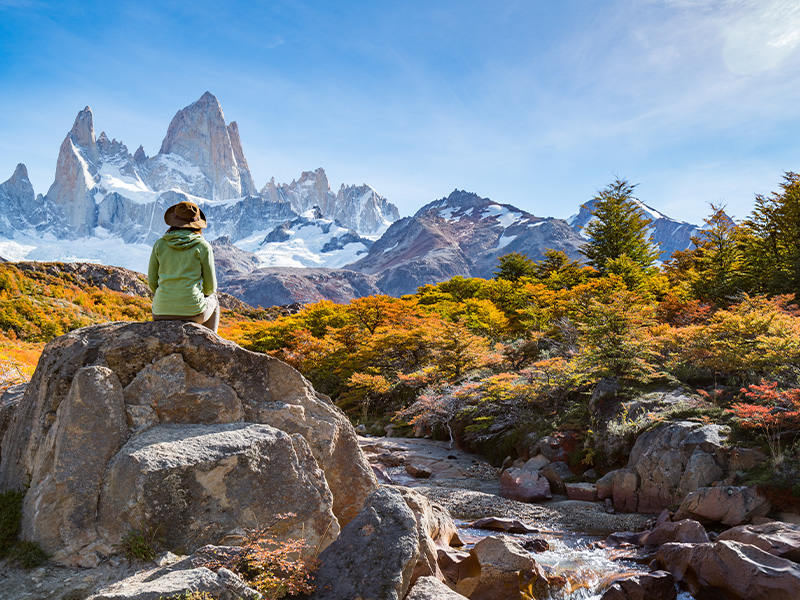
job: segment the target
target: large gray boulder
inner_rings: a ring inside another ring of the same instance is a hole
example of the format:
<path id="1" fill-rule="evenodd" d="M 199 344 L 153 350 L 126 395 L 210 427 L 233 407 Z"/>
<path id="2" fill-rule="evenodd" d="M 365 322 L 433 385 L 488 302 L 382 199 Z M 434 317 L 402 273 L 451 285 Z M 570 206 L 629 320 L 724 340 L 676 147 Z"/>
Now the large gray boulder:
<path id="1" fill-rule="evenodd" d="M 266 425 L 238 423 L 213 425 L 159 425 L 131 439 L 117 454 L 108 466 L 97 511 L 98 530 L 106 543 L 118 544 L 129 529 L 153 530 L 172 551 L 185 552 L 205 544 L 241 542 L 244 530 L 256 530 L 275 520 L 275 515 L 293 514 L 287 518 L 277 520 L 269 532 L 283 539 L 305 539 L 310 548 L 325 548 L 339 534 L 339 525 L 331 510 L 332 499 L 322 472 L 316 464 L 304 439 L 297 434 L 290 435 Z"/>
<path id="2" fill-rule="evenodd" d="M 324 546 L 337 529 L 336 521 L 343 524 L 354 518 L 377 482 L 358 446 L 355 433 L 347 418 L 325 396 L 319 395 L 297 371 L 276 359 L 244 350 L 199 325 L 166 321 L 145 323 L 113 323 L 89 327 L 61 336 L 46 346 L 33 377 L 18 403 L 5 402 L 3 415 L 11 415 L 0 445 L 0 490 L 29 488 L 25 498 L 22 529 L 25 538 L 38 542 L 61 562 L 91 564 L 120 537 L 119 525 L 112 526 L 106 516 L 114 514 L 115 494 L 130 495 L 116 500 L 149 502 L 151 498 L 132 489 L 114 490 L 108 477 L 118 477 L 127 484 L 158 488 L 152 482 L 161 476 L 170 476 L 182 494 L 199 485 L 210 494 L 207 514 L 220 519 L 237 504 L 226 489 L 236 477 L 242 498 L 275 495 L 276 486 L 258 473 L 260 466 L 247 469 L 243 463 L 267 460 L 261 450 L 289 459 L 270 475 L 283 483 L 292 478 L 304 492 L 293 491 L 321 509 L 321 522 L 329 531 L 310 535 Z M 193 456 L 176 458 L 170 473 L 139 456 L 143 448 L 165 448 L 180 457 L 181 448 L 192 449 Z M 191 442 L 193 425 L 226 439 L 212 451 Z M 137 528 L 156 518 L 141 507 L 118 513 L 137 517 L 120 523 Z M 229 442 L 234 430 L 242 432 L 255 449 L 244 451 L 242 444 Z M 227 534 L 231 528 L 221 522 L 208 530 Z M 175 514 L 174 522 L 188 526 L 197 515 L 187 519 Z M 262 503 L 264 510 L 278 508 L 280 501 Z M 331 503 L 335 521 L 330 523 L 326 503 Z M 101 507 L 102 527 L 94 512 L 93 507 Z M 153 438 L 165 435 L 163 447 Z M 258 514 L 258 519 L 270 520 L 271 515 Z M 252 427 L 248 424 L 265 425 L 278 429 Z M 175 532 L 173 540 L 183 539 Z"/>
<path id="3" fill-rule="evenodd" d="M 401 491 L 387 487 L 382 487 L 373 493 L 367 500 L 361 513 L 343 528 L 339 538 L 319 555 L 320 566 L 315 577 L 316 590 L 312 596 L 314 600 L 352 600 L 359 598 L 374 600 L 402 600 L 409 589 L 417 561 L 420 555 L 418 525 L 414 514 L 407 504 Z"/>

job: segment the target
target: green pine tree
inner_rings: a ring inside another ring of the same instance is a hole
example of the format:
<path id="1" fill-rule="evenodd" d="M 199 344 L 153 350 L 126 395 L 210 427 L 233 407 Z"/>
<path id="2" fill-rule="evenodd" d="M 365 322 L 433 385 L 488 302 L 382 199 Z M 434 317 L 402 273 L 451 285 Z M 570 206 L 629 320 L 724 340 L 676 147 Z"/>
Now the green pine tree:
<path id="1" fill-rule="evenodd" d="M 742 246 L 749 291 L 775 294 L 794 293 L 797 300 L 800 295 L 800 173 L 786 172 L 779 192 L 773 192 L 770 196 L 756 195 L 756 205 L 750 217 L 743 222 Z"/>
<path id="2" fill-rule="evenodd" d="M 607 270 L 607 263 L 624 255 L 643 269 L 650 267 L 659 255 L 658 251 L 648 231 L 651 221 L 647 219 L 632 195 L 635 185 L 625 180 L 616 179 L 592 199 L 596 202 L 592 211 L 593 219 L 584 227 L 583 234 L 588 240 L 581 250 L 590 265 L 604 275 Z"/>
<path id="3" fill-rule="evenodd" d="M 499 257 L 499 264 L 497 270 L 494 271 L 495 279 L 503 280 L 516 281 L 524 277 L 533 277 L 535 270 L 535 266 L 533 261 L 528 258 L 525 254 L 514 252 Z"/>

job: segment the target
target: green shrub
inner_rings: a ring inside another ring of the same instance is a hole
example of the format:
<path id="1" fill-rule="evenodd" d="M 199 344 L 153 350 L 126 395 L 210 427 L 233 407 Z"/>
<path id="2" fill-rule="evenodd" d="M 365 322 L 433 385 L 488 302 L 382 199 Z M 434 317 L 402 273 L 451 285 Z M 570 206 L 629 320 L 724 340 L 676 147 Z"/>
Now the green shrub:
<path id="1" fill-rule="evenodd" d="M 20 563 L 23 568 L 30 569 L 37 567 L 43 564 L 47 561 L 48 556 L 37 543 L 28 541 L 19 541 L 11 551 L 10 558 Z"/>
<path id="2" fill-rule="evenodd" d="M 123 537 L 119 545 L 121 551 L 128 559 L 136 559 L 144 561 L 150 561 L 156 559 L 159 540 L 157 536 L 157 529 L 152 528 L 145 531 L 134 529 L 127 532 Z"/>
<path id="3" fill-rule="evenodd" d="M 13 549 L 17 542 L 22 514 L 22 505 L 25 492 L 22 490 L 7 491 L 0 494 L 0 558 L 10 556 Z"/>
<path id="4" fill-rule="evenodd" d="M 21 564 L 26 570 L 40 565 L 47 561 L 47 556 L 37 543 L 28 541 L 22 541 L 18 539 L 22 514 L 23 499 L 25 495 L 25 490 L 0 492 L 0 558 L 8 558 Z"/>

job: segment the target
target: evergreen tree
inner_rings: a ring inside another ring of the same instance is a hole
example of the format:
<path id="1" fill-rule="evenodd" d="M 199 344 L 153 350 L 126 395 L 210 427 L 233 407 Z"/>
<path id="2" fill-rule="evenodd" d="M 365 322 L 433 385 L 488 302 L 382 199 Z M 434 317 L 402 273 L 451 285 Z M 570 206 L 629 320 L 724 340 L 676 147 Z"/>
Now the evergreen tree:
<path id="1" fill-rule="evenodd" d="M 512 281 L 517 281 L 523 277 L 530 277 L 534 275 L 535 271 L 535 264 L 524 254 L 514 252 L 499 257 L 499 263 L 498 268 L 494 273 L 497 279 L 502 279 Z"/>
<path id="2" fill-rule="evenodd" d="M 797 301 L 800 291 L 800 173 L 786 172 L 779 192 L 774 192 L 769 196 L 757 195 L 755 208 L 750 216 L 742 225 L 743 233 L 742 242 L 748 286 L 751 291 L 775 294 L 794 293 Z"/>
<path id="3" fill-rule="evenodd" d="M 695 245 L 696 258 L 695 277 L 690 279 L 690 285 L 695 297 L 701 300 L 706 300 L 725 305 L 729 304 L 741 290 L 742 266 L 742 256 L 738 226 L 724 213 L 724 208 L 711 204 L 712 214 L 704 220 L 706 226 L 701 235 L 691 238 Z"/>
<path id="4" fill-rule="evenodd" d="M 645 269 L 652 265 L 659 254 L 647 230 L 651 222 L 647 219 L 632 195 L 635 185 L 625 180 L 616 179 L 604 189 L 593 199 L 596 203 L 591 213 L 594 218 L 584 227 L 583 234 L 588 240 L 581 250 L 588 262 L 601 273 L 605 274 L 608 261 L 618 259 L 624 255 Z"/>

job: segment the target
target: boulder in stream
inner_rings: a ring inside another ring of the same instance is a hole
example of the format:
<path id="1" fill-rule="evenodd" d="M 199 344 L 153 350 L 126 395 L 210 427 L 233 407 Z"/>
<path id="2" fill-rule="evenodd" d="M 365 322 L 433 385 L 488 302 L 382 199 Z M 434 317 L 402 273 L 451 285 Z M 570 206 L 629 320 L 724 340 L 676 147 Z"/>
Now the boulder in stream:
<path id="1" fill-rule="evenodd" d="M 691 493 L 685 498 L 675 516 L 677 520 L 691 518 L 704 523 L 715 522 L 730 526 L 734 526 L 749 523 L 753 517 L 766 515 L 770 508 L 770 503 L 754 487 L 744 486 L 717 486 L 701 488 Z"/>
<path id="2" fill-rule="evenodd" d="M 713 543 L 695 544 L 669 543 L 661 546 L 656 555 L 658 562 L 680 582 L 687 586 L 694 596 L 702 594 L 708 597 L 736 600 L 795 600 L 800 597 L 800 566 L 791 561 L 774 556 L 752 545 L 728 540 Z"/>
<path id="3" fill-rule="evenodd" d="M 600 600 L 676 600 L 677 592 L 672 574 L 667 571 L 653 571 L 655 572 L 634 575 L 616 580 L 603 594 Z"/>

